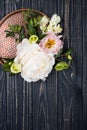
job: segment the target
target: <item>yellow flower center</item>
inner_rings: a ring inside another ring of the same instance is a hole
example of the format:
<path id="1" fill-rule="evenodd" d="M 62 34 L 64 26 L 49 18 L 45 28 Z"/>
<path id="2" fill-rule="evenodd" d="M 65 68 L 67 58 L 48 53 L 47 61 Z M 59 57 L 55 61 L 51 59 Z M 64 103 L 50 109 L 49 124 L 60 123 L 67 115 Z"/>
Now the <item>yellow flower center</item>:
<path id="1" fill-rule="evenodd" d="M 47 44 L 46 42 L 45 47 L 51 49 L 49 48 L 53 47 L 54 43 L 55 45 L 55 40 L 48 39 Z"/>

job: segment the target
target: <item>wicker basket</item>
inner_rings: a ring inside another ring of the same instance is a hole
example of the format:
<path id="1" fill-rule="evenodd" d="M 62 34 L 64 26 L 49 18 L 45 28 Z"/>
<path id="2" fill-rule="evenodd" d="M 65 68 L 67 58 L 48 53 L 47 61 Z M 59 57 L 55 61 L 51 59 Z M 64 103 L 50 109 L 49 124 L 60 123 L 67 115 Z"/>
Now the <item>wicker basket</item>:
<path id="1" fill-rule="evenodd" d="M 17 43 L 16 43 L 14 38 L 10 37 L 6 37 L 6 33 L 4 31 L 8 29 L 8 25 L 11 24 L 15 24 L 24 25 L 25 23 L 24 22 L 23 13 L 22 12 L 29 10 L 27 9 L 19 9 L 21 10 L 17 10 L 10 13 L 3 18 L 0 22 L 0 58 L 3 63 L 3 60 L 1 59 L 6 58 L 14 58 L 16 54 L 16 49 Z M 46 15 L 45 14 L 36 10 L 32 10 L 37 13 L 39 13 L 37 14 L 44 16 L 42 15 Z"/>

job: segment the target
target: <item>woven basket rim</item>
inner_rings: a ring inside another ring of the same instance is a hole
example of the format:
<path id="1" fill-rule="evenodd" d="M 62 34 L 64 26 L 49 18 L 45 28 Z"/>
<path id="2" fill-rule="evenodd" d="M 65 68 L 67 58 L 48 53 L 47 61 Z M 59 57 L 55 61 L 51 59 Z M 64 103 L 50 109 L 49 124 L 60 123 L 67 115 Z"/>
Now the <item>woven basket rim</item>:
<path id="1" fill-rule="evenodd" d="M 24 9 L 19 9 L 11 12 L 9 13 L 0 20 L 0 27 L 6 19 L 15 14 L 18 13 L 30 10 L 28 9 L 24 8 L 26 9 L 22 8 Z M 41 15 L 44 16 L 44 15 L 48 17 L 46 14 L 40 11 L 33 9 L 31 9 L 35 12 L 36 12 Z"/>

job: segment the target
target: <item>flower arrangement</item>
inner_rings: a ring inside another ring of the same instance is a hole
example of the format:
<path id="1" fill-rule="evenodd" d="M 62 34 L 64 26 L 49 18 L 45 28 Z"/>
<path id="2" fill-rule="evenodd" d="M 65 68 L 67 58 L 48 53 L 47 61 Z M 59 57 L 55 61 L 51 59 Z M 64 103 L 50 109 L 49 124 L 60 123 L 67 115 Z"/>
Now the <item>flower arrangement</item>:
<path id="1" fill-rule="evenodd" d="M 52 70 L 53 68 L 57 71 L 68 69 L 71 65 L 72 58 L 71 53 L 72 55 L 72 49 L 66 50 L 68 51 L 63 52 L 63 47 L 64 43 L 62 39 L 62 35 L 61 34 L 63 29 L 62 29 L 60 25 L 61 19 L 57 14 L 52 14 L 54 15 L 50 18 L 49 18 L 46 16 L 42 16 L 31 10 L 27 10 L 29 11 L 23 13 L 24 18 L 25 22 L 25 26 L 21 26 L 17 24 L 13 25 L 7 25 L 9 26 L 9 30 L 5 30 L 6 34 L 6 37 L 15 37 L 15 42 L 19 43 L 17 45 L 17 50 L 15 58 L 11 59 L 6 59 L 4 65 L 3 63 L 3 67 L 5 71 L 9 71 L 13 74 L 21 73 L 21 76 L 25 81 L 30 82 L 35 82 L 41 79 L 41 80 L 45 80 L 48 76 Z"/>

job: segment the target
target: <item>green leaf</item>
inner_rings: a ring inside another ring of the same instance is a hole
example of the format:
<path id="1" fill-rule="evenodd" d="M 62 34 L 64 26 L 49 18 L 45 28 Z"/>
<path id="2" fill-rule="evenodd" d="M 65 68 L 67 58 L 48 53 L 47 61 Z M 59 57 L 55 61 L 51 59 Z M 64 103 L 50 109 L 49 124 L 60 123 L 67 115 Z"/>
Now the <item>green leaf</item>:
<path id="1" fill-rule="evenodd" d="M 72 56 L 69 54 L 70 55 L 66 55 L 66 57 L 68 60 L 72 60 Z"/>
<path id="2" fill-rule="evenodd" d="M 28 9 L 30 10 L 23 12 L 23 15 L 26 22 L 29 22 L 30 19 L 36 18 L 39 14 L 32 10 L 32 9 Z"/>
<path id="3" fill-rule="evenodd" d="M 6 61 L 3 65 L 3 67 L 4 71 L 5 71 L 9 72 L 10 70 L 10 68 L 13 63 L 14 59 L 3 59 Z"/>
<path id="4" fill-rule="evenodd" d="M 60 62 L 58 62 L 55 66 L 55 70 L 58 71 L 65 70 L 63 69 L 68 69 L 69 67 L 69 65 L 64 61 Z"/>
<path id="5" fill-rule="evenodd" d="M 68 55 L 72 54 L 73 50 L 74 49 L 68 49 L 70 50 L 66 50 L 63 55 Z"/>
<path id="6" fill-rule="evenodd" d="M 4 71 L 10 71 L 10 69 L 9 65 L 5 63 L 4 65 L 3 63 L 3 67 Z"/>
<path id="7" fill-rule="evenodd" d="M 19 38 L 16 39 L 20 41 L 18 42 L 21 42 L 23 38 L 24 39 L 26 37 L 24 27 L 22 27 L 20 31 Z"/>
<path id="8" fill-rule="evenodd" d="M 12 36 L 10 37 L 15 37 L 15 36 L 14 32 L 6 30 L 5 29 L 6 35 L 6 37 Z"/>
<path id="9" fill-rule="evenodd" d="M 59 49 L 61 50 L 58 52 L 59 53 L 55 55 L 56 60 L 59 56 L 60 58 L 60 56 L 63 51 L 63 49 Z"/>
<path id="10" fill-rule="evenodd" d="M 27 24 L 28 34 L 31 35 L 36 35 L 36 31 L 34 27 L 29 23 Z"/>
<path id="11" fill-rule="evenodd" d="M 22 28 L 21 26 L 18 26 L 18 32 L 20 32 Z"/>
<path id="12" fill-rule="evenodd" d="M 9 29 L 15 33 L 21 30 L 21 26 L 17 24 L 13 25 L 9 25 Z"/>
<path id="13" fill-rule="evenodd" d="M 6 37 L 14 37 L 16 42 L 21 42 L 23 38 L 27 37 L 26 36 L 24 27 L 17 24 L 13 25 L 9 25 L 9 30 L 5 30 L 6 34 Z"/>
<path id="14" fill-rule="evenodd" d="M 33 26 L 33 21 L 34 20 L 30 19 L 30 25 Z"/>
<path id="15" fill-rule="evenodd" d="M 9 61 L 11 62 L 7 62 L 3 64 L 3 67 L 4 71 L 5 71 L 9 72 L 10 70 L 10 68 L 13 62 Z"/>
<path id="16" fill-rule="evenodd" d="M 47 34 L 42 34 L 39 32 L 38 31 L 39 40 L 43 39 Z"/>
<path id="17" fill-rule="evenodd" d="M 35 18 L 33 19 L 34 25 L 35 26 L 37 26 L 37 19 Z"/>
<path id="18" fill-rule="evenodd" d="M 38 22 L 40 22 L 42 17 L 40 16 L 37 17 Z"/>

